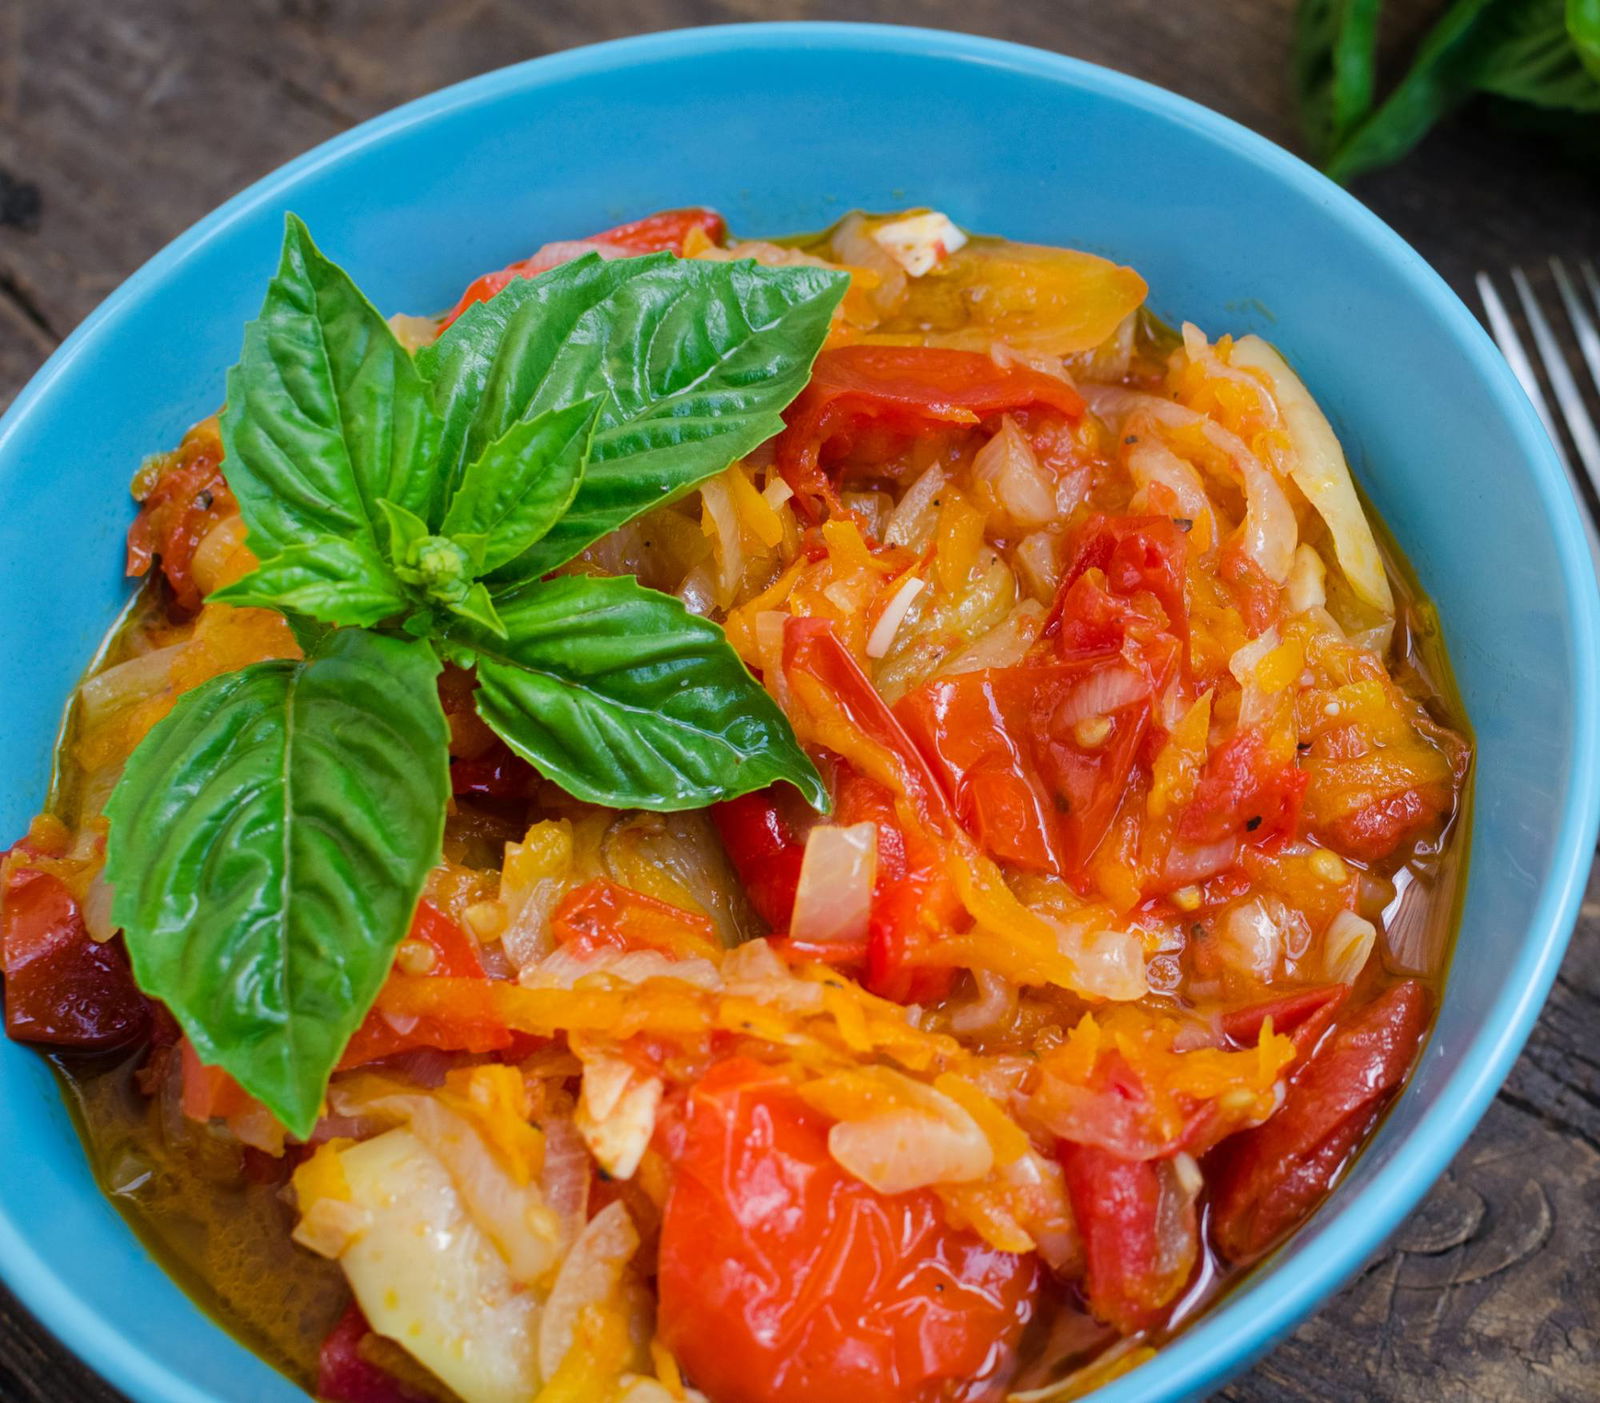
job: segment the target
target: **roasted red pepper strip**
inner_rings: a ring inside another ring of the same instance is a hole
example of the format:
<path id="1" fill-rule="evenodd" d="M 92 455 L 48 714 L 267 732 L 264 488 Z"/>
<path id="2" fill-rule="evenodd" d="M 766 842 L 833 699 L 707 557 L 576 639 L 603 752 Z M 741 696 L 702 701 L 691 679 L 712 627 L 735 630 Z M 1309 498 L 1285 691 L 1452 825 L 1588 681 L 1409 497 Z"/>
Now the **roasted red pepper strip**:
<path id="1" fill-rule="evenodd" d="M 52 874 L 18 864 L 8 871 L 0 910 L 0 969 L 3 973 L 6 1033 L 15 1040 L 85 1050 L 102 1050 L 140 1041 L 150 1029 L 150 1006 L 135 985 L 120 938 L 103 944 L 91 940 L 77 903 L 64 883 Z"/>
<path id="2" fill-rule="evenodd" d="M 1039 1278 L 1035 1257 L 998 1252 L 974 1234 L 949 1228 L 937 1197 L 928 1189 L 884 1197 L 837 1166 L 827 1150 L 829 1120 L 805 1105 L 781 1074 L 737 1057 L 714 1066 L 689 1094 L 686 1118 L 658 1138 L 676 1151 L 676 1161 L 661 1230 L 658 1319 L 661 1336 L 697 1387 L 721 1403 L 962 1403 L 996 1395 L 1011 1372 L 1017 1343 L 1035 1309 Z"/>
<path id="3" fill-rule="evenodd" d="M 1043 406 L 1075 419 L 1083 412 L 1083 400 L 1067 382 L 1020 364 L 1002 367 L 984 353 L 928 347 L 850 345 L 822 351 L 817 360 L 809 383 L 785 414 L 787 427 L 777 443 L 777 466 L 796 495 L 796 502 L 811 519 L 820 518 L 822 505 L 838 506 L 835 488 L 825 469 L 848 454 L 867 436 L 912 437 L 941 428 L 973 427 L 1003 413 Z"/>
<path id="4" fill-rule="evenodd" d="M 1154 1326 L 1185 1285 L 1198 1254 L 1198 1235 L 1191 1203 L 1183 1214 L 1163 1213 L 1163 1170 L 1155 1160 L 1125 1160 L 1100 1147 L 1062 1142 L 1058 1154 L 1085 1249 L 1085 1290 L 1093 1315 L 1128 1335 Z"/>
<path id="5" fill-rule="evenodd" d="M 422 1015 L 403 1032 L 390 1023 L 377 1008 L 368 1013 L 347 1046 L 337 1068 L 343 1070 L 409 1050 L 426 1047 L 452 1051 L 489 1052 L 511 1047 L 515 1037 L 503 1024 L 485 1017 L 476 1007 L 456 1017 L 444 1012 Z M 408 939 L 428 946 L 434 957 L 424 977 L 484 981 L 485 973 L 473 938 L 429 901 L 425 900 L 419 904 Z"/>
<path id="6" fill-rule="evenodd" d="M 1343 1019 L 1291 1076 L 1284 1104 L 1265 1124 L 1226 1140 L 1212 1160 L 1212 1232 L 1223 1255 L 1235 1262 L 1254 1260 L 1315 1209 L 1371 1127 L 1387 1100 L 1401 1085 L 1426 1032 L 1430 999 L 1422 984 L 1406 980 Z"/>
<path id="7" fill-rule="evenodd" d="M 686 239 L 697 229 L 713 244 L 721 243 L 726 234 L 726 223 L 718 213 L 702 207 L 665 211 L 600 232 L 585 239 L 546 244 L 531 257 L 477 278 L 441 322 L 441 332 L 474 303 L 489 300 L 516 278 L 532 277 L 594 251 L 608 258 L 635 256 L 656 252 L 683 253 Z"/>
<path id="8" fill-rule="evenodd" d="M 1350 992 L 1348 984 L 1335 984 L 1284 995 L 1253 1005 L 1224 1013 L 1221 1018 L 1221 1028 L 1226 1037 L 1239 1048 L 1256 1047 L 1265 1019 L 1272 1018 L 1274 1031 L 1291 1037 L 1302 1056 L 1313 1048 L 1331 1023 Z"/>
<path id="9" fill-rule="evenodd" d="M 361 1351 L 368 1338 L 376 1338 L 358 1305 L 352 1302 L 325 1341 L 319 1354 L 316 1395 L 327 1403 L 434 1403 L 435 1395 L 412 1389 L 373 1362 Z"/>

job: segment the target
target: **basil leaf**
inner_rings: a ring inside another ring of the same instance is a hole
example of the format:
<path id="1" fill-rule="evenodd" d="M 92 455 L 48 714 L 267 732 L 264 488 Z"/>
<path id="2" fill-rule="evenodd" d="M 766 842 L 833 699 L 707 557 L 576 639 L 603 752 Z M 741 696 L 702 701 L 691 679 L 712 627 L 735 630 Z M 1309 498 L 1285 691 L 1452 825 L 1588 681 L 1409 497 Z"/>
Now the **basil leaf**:
<path id="1" fill-rule="evenodd" d="M 1600 82 L 1600 0 L 1567 0 L 1566 17 L 1568 32 L 1581 61 L 1595 79 Z"/>
<path id="2" fill-rule="evenodd" d="M 1385 101 L 1350 133 L 1330 156 L 1324 168 L 1335 179 L 1343 183 L 1368 170 L 1394 162 L 1409 152 L 1435 123 L 1465 100 L 1473 91 L 1477 67 L 1482 57 L 1485 33 L 1479 21 L 1500 0 L 1456 0 L 1425 36 L 1411 67 Z"/>
<path id="3" fill-rule="evenodd" d="M 1600 113 L 1600 83 L 1585 65 L 1568 26 L 1568 0 L 1524 0 L 1512 7 L 1504 2 L 1493 12 L 1494 38 L 1479 65 L 1476 80 L 1480 89 L 1498 96 L 1542 107 Z"/>
<path id="4" fill-rule="evenodd" d="M 480 567 L 485 573 L 515 558 L 547 533 L 570 506 L 581 484 L 601 401 L 593 398 L 514 423 L 466 468 L 460 485 L 450 500 L 441 530 L 454 538 L 479 534 L 486 538 Z"/>
<path id="5" fill-rule="evenodd" d="M 440 848 L 448 786 L 447 728 L 436 690 L 439 660 L 427 646 L 349 628 L 332 633 L 306 662 L 259 662 L 188 692 L 134 752 L 110 801 L 106 875 L 114 887 L 113 919 L 122 927 L 139 985 L 171 1008 L 203 1062 L 224 1068 L 298 1136 L 310 1134 L 330 1072 L 383 982 Z"/>
<path id="6" fill-rule="evenodd" d="M 849 278 L 842 273 L 809 267 L 765 268 L 749 261 L 719 263 L 678 260 L 666 254 L 606 262 L 593 256 L 510 285 L 489 302 L 470 309 L 431 346 L 418 353 L 418 366 L 431 381 L 444 430 L 444 458 L 472 460 L 517 421 L 605 394 L 584 478 L 570 509 L 541 540 L 493 574 L 497 592 L 538 578 L 624 522 L 691 489 L 781 429 L 781 412 L 803 387 Z"/>
<path id="7" fill-rule="evenodd" d="M 534 584 L 510 601 L 497 601 L 509 637 L 502 641 L 469 626 L 453 630 L 445 646 L 466 647 L 477 657 L 478 713 L 512 748 L 575 797 L 599 804 L 667 811 L 698 807 L 786 780 L 819 809 L 828 806 L 827 792 L 778 707 L 746 670 L 718 625 L 690 613 L 674 598 L 643 588 L 631 577 L 562 576 Z"/>
<path id="8" fill-rule="evenodd" d="M 394 575 L 375 547 L 363 538 L 323 537 L 311 543 L 290 547 L 260 563 L 252 573 L 212 593 L 208 600 L 240 607 L 266 607 L 288 614 L 304 615 L 330 625 L 370 626 L 403 610 L 409 603 Z"/>
<path id="9" fill-rule="evenodd" d="M 496 638 L 504 639 L 509 636 L 507 627 L 501 618 L 487 589 L 481 581 L 474 583 L 463 598 L 447 606 L 450 612 L 467 621 L 488 629 Z"/>
<path id="10" fill-rule="evenodd" d="M 1293 69 L 1303 125 L 1314 159 L 1323 160 L 1371 108 L 1375 93 L 1378 22 L 1381 0 L 1302 0 L 1296 15 Z"/>
<path id="11" fill-rule="evenodd" d="M 227 377 L 227 406 L 221 419 L 226 475 L 250 532 L 252 549 L 261 557 L 328 535 L 374 540 L 375 499 L 384 496 L 431 520 L 438 498 L 436 458 L 440 429 L 414 361 L 346 273 L 318 252 L 301 220 L 289 215 L 280 266 L 256 320 L 247 325 L 240 360 Z"/>

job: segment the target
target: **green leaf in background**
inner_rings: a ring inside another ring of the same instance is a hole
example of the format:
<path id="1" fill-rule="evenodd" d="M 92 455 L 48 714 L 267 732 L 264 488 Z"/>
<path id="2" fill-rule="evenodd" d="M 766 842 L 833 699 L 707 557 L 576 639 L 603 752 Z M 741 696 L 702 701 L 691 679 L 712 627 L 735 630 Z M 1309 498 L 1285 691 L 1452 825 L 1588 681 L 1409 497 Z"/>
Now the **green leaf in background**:
<path id="1" fill-rule="evenodd" d="M 409 924 L 429 869 L 438 861 L 449 787 L 446 725 L 435 687 L 440 664 L 428 646 L 346 628 L 332 633 L 306 662 L 259 662 L 188 692 L 136 749 L 110 802 L 106 873 L 139 986 L 168 1004 L 203 1062 L 224 1068 L 298 1136 L 310 1134 L 330 1071 L 377 993 Z"/>
<path id="2" fill-rule="evenodd" d="M 1294 74 L 1303 125 L 1314 159 L 1324 161 L 1371 108 L 1375 96 L 1377 33 L 1381 0 L 1302 0 L 1297 13 L 1293 57 Z"/>
<path id="3" fill-rule="evenodd" d="M 327 624 L 347 626 L 371 626 L 406 608 L 408 601 L 387 562 L 365 537 L 325 537 L 307 544 L 290 546 L 262 562 L 252 573 L 208 596 L 209 601 L 240 607 L 263 607 L 305 616 Z"/>
<path id="4" fill-rule="evenodd" d="M 1600 0 L 1567 0 L 1566 21 L 1569 35 L 1581 61 L 1594 79 L 1600 83 Z"/>
<path id="5" fill-rule="evenodd" d="M 580 488 L 601 403 L 596 397 L 526 419 L 518 419 L 468 466 L 448 506 L 441 530 L 452 537 L 481 535 L 485 542 L 480 569 L 486 573 L 516 558 L 546 534 L 570 506 Z"/>
<path id="6" fill-rule="evenodd" d="M 1569 0 L 1522 0 L 1513 7 L 1502 2 L 1489 17 L 1494 39 L 1487 45 L 1476 75 L 1477 87 L 1488 93 L 1537 106 L 1581 112 L 1600 112 L 1600 84 L 1584 63 L 1568 24 Z"/>
<path id="7" fill-rule="evenodd" d="M 828 794 L 775 703 L 747 672 L 718 625 L 690 613 L 676 599 L 641 587 L 630 577 L 565 576 L 536 584 L 499 608 L 510 638 L 503 642 L 472 628 L 454 631 L 450 639 L 476 654 L 479 685 L 476 704 L 483 719 L 518 753 L 570 793 L 591 803 L 666 811 L 698 807 L 786 780 L 818 808 L 827 808 Z"/>
<path id="8" fill-rule="evenodd" d="M 828 269 L 674 260 L 669 254 L 606 262 L 593 255 L 529 280 L 516 280 L 489 302 L 467 310 L 434 345 L 419 352 L 418 365 L 433 385 L 449 462 L 457 451 L 469 463 L 518 421 L 605 395 L 583 481 L 567 513 L 524 554 L 495 573 L 496 592 L 540 577 L 626 521 L 687 491 L 782 429 L 781 412 L 802 389 L 849 279 Z"/>
<path id="9" fill-rule="evenodd" d="M 429 518 L 439 493 L 436 465 L 440 428 L 413 360 L 346 273 L 318 252 L 301 220 L 289 215 L 280 266 L 257 319 L 247 326 L 240 360 L 227 377 L 227 405 L 221 419 L 227 478 L 250 532 L 250 544 L 260 558 L 325 535 L 374 539 L 375 500 L 385 496 Z"/>
<path id="10" fill-rule="evenodd" d="M 1377 26 L 1382 0 L 1301 0 L 1297 18 L 1294 72 L 1308 143 L 1327 174 L 1342 182 L 1405 157 L 1438 121 L 1478 92 L 1537 108 L 1587 117 L 1600 112 L 1600 0 L 1454 0 L 1427 33 L 1401 78 L 1383 101 L 1373 108 Z"/>

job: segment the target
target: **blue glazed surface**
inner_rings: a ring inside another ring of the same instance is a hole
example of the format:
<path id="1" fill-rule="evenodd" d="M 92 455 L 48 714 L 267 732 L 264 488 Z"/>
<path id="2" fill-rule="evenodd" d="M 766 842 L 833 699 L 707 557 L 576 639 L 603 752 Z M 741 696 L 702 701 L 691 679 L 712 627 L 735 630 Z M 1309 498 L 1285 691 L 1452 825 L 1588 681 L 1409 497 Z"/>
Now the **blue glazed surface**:
<path id="1" fill-rule="evenodd" d="M 1364 484 L 1437 603 L 1479 748 L 1471 878 L 1457 956 L 1437 1029 L 1412 1085 L 1357 1168 L 1306 1232 L 1156 1359 L 1096 1395 L 1104 1403 L 1193 1397 L 1248 1363 L 1348 1276 L 1424 1193 L 1475 1124 L 1527 1035 L 1560 959 L 1594 846 L 1596 809 L 1596 603 L 1588 556 L 1559 468 L 1529 407 L 1471 316 L 1421 260 L 1364 209 L 1293 158 L 1217 115 L 1131 79 L 1056 56 L 969 37 L 887 27 L 755 25 L 660 35 L 575 51 L 488 75 L 404 107 L 321 147 L 240 195 L 159 254 L 74 333 L 0 422 L 3 703 L 0 712 L 0 835 L 18 834 L 43 797 L 60 706 L 127 592 L 119 573 L 127 481 L 138 462 L 212 409 L 276 255 L 284 210 L 293 208 L 386 311 L 439 309 L 473 276 L 538 246 L 667 206 L 708 202 L 750 235 L 821 227 L 849 208 L 934 204 L 971 228 L 1110 253 L 1147 276 L 1158 312 L 1220 332 L 1262 331 L 1287 353 L 1335 422 Z M 290 1403 L 305 1396 L 204 1318 L 150 1259 L 97 1189 L 45 1063 L 23 1048 L 0 1042 L 0 1275 L 64 1342 L 140 1403 Z"/>

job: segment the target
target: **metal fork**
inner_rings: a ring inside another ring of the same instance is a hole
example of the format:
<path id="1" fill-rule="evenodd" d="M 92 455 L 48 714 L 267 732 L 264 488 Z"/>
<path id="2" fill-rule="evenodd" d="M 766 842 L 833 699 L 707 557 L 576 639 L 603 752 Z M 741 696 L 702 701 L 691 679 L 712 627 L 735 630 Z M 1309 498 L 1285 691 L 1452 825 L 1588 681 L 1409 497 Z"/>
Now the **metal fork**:
<path id="1" fill-rule="evenodd" d="M 1600 570 L 1600 536 L 1592 503 L 1600 503 L 1600 437 L 1579 383 L 1584 371 L 1564 350 L 1523 268 L 1512 268 L 1510 277 L 1573 452 L 1586 475 L 1593 497 L 1587 496 L 1535 371 L 1507 308 L 1488 273 L 1478 272 L 1476 282 L 1492 335 L 1537 412 L 1565 468 L 1587 526 L 1591 549 Z M 1580 261 L 1578 274 L 1582 288 L 1559 259 L 1551 259 L 1549 266 L 1589 382 L 1600 396 L 1600 279 L 1591 260 Z"/>

